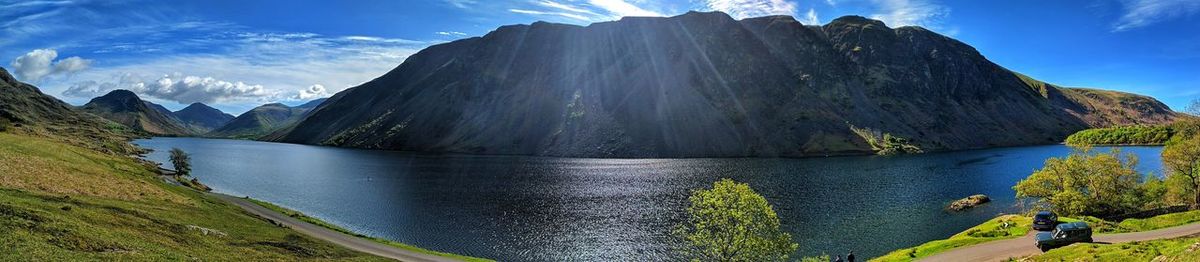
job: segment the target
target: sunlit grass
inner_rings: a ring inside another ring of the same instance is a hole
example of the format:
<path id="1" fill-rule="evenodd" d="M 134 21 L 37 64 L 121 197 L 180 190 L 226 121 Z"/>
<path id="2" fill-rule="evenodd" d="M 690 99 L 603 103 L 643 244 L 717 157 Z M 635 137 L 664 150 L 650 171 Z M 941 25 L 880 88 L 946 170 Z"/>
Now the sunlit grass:
<path id="1" fill-rule="evenodd" d="M 910 261 L 929 256 L 955 248 L 983 243 L 998 240 L 1015 238 L 1026 235 L 1030 231 L 1032 224 L 1032 219 L 1026 216 L 1014 215 L 1005 215 L 993 219 L 954 235 L 947 239 L 931 241 L 915 247 L 897 250 L 880 257 L 872 259 L 871 261 Z"/>
<path id="2" fill-rule="evenodd" d="M 146 166 L 128 158 L 99 153 L 92 150 L 69 145 L 42 138 L 0 133 L 0 187 L 20 189 L 58 194 L 94 196 L 127 200 L 140 200 L 153 199 L 179 203 L 188 202 L 189 200 L 167 191 L 156 185 L 152 179 L 156 179 Z"/>

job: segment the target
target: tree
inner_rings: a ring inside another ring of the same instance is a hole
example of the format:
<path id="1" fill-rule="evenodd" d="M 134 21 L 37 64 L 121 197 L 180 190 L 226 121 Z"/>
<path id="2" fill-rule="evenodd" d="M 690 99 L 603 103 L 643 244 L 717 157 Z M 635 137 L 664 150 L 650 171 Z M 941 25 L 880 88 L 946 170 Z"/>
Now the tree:
<path id="1" fill-rule="evenodd" d="M 683 251 L 695 261 L 785 261 L 799 246 L 792 241 L 791 235 L 780 230 L 780 220 L 765 198 L 758 194 L 746 184 L 735 182 L 729 179 L 723 179 L 714 183 L 713 188 L 696 190 L 689 198 L 690 205 L 687 209 L 688 218 L 673 232 L 684 240 L 690 246 Z"/>
<path id="2" fill-rule="evenodd" d="M 1175 186 L 1183 186 L 1181 191 L 1193 194 L 1194 198 L 1190 201 L 1192 205 L 1193 209 L 1200 208 L 1200 136 L 1194 136 L 1189 138 L 1185 138 L 1177 143 L 1171 144 L 1165 147 L 1162 152 L 1162 160 L 1168 171 L 1168 176 L 1172 176 L 1176 179 L 1168 179 Z"/>
<path id="3" fill-rule="evenodd" d="M 1081 215 L 1099 216 L 1120 214 L 1137 211 L 1157 200 L 1145 196 L 1158 193 L 1146 192 L 1148 187 L 1142 183 L 1142 175 L 1136 172 L 1134 168 L 1137 163 L 1136 157 L 1130 154 L 1122 154 L 1116 148 L 1107 153 L 1093 153 L 1089 148 L 1077 149 L 1065 158 L 1051 158 L 1046 161 L 1043 168 L 1033 173 L 1013 187 L 1018 198 L 1035 199 L 1035 203 L 1053 210 L 1057 213 L 1070 216 Z"/>
<path id="4" fill-rule="evenodd" d="M 1195 98 L 1185 110 L 1185 112 L 1194 115 L 1200 116 L 1200 98 L 1196 99 Z"/>
<path id="5" fill-rule="evenodd" d="M 173 165 L 176 171 L 176 176 L 186 176 L 190 175 L 191 168 L 190 163 L 190 156 L 186 152 L 181 149 L 177 148 L 173 148 L 169 151 L 170 155 L 170 161 Z"/>

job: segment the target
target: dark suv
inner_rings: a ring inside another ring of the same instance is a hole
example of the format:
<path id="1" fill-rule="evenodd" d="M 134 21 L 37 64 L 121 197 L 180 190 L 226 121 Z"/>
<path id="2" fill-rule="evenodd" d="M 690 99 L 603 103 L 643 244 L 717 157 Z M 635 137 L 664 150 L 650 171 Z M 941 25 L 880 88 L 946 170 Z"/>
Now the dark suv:
<path id="1" fill-rule="evenodd" d="M 1041 231 L 1049 231 L 1054 229 L 1057 224 L 1057 216 L 1053 212 L 1047 211 L 1039 211 L 1034 217 L 1032 227 L 1034 230 Z"/>
<path id="2" fill-rule="evenodd" d="M 1041 251 L 1045 252 L 1051 249 L 1061 247 L 1080 242 L 1088 243 L 1093 241 L 1092 236 L 1092 230 L 1085 222 L 1061 223 L 1051 232 L 1038 232 L 1036 236 L 1036 245 Z"/>

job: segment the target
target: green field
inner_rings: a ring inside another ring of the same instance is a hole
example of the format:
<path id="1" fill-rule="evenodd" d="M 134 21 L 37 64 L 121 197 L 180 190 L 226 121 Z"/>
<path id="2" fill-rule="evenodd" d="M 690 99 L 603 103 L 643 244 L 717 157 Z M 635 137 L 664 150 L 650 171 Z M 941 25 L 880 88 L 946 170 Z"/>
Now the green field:
<path id="1" fill-rule="evenodd" d="M 48 138 L 0 133 L 0 233 L 0 261 L 18 261 L 29 260 L 52 261 L 102 260 L 109 261 L 179 261 L 183 260 L 260 261 L 334 260 L 339 261 L 386 261 L 386 259 L 350 250 L 299 234 L 289 229 L 275 226 L 232 205 L 183 187 L 166 184 L 150 170 L 152 166 L 129 157 L 114 156 L 89 149 L 70 145 Z"/>

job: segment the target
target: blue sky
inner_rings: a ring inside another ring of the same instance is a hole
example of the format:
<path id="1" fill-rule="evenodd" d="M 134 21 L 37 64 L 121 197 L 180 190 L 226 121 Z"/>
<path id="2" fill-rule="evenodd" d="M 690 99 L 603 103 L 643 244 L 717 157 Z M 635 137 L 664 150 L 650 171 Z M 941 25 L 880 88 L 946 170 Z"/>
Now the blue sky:
<path id="1" fill-rule="evenodd" d="M 253 0 L 101 1 L 77 0 L 49 1 L 0 1 L 0 64 L 22 80 L 38 85 L 45 92 L 77 105 L 114 88 L 132 89 L 147 99 L 177 110 L 192 102 L 204 102 L 235 115 L 271 101 L 292 104 L 330 95 L 383 74 L 423 47 L 456 39 L 482 35 L 501 25 L 530 23 L 539 20 L 583 25 L 628 16 L 672 16 L 692 10 L 720 10 L 739 18 L 773 14 L 792 15 L 804 24 L 822 24 L 843 15 L 861 15 L 882 20 L 890 26 L 919 25 L 969 43 L 1000 65 L 1055 84 L 1119 90 L 1154 96 L 1178 111 L 1200 96 L 1200 0 L 1000 1 L 854 0 L 425 0 L 394 1 L 257 1 Z"/>

